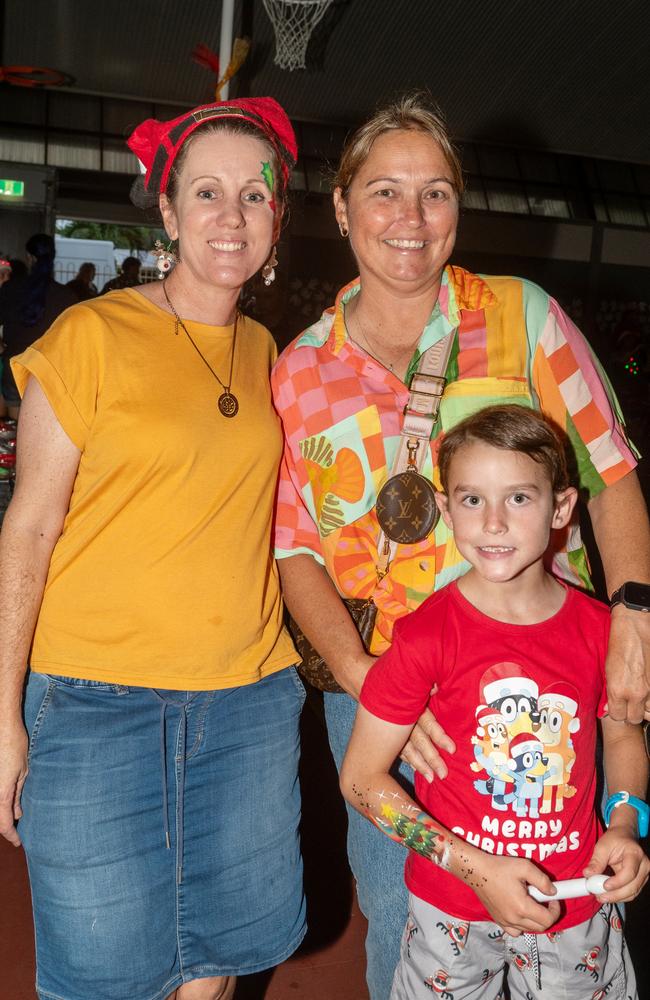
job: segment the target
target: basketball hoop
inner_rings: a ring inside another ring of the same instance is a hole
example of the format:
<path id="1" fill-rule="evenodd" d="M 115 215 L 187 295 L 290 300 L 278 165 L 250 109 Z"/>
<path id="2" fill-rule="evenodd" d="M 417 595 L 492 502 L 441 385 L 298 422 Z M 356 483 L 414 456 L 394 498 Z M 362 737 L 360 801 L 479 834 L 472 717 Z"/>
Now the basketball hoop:
<path id="1" fill-rule="evenodd" d="M 312 32 L 331 4 L 333 0 L 263 0 L 264 7 L 274 28 L 276 43 L 275 64 L 284 70 L 305 69 L 305 55 Z"/>

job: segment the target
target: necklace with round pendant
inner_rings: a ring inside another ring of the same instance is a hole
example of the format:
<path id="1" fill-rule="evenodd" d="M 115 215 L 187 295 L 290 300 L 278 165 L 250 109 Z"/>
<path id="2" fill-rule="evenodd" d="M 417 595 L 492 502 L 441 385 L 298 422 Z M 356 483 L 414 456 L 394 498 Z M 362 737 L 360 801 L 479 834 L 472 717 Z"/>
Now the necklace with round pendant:
<path id="1" fill-rule="evenodd" d="M 234 324 L 229 375 L 227 385 L 223 382 L 207 360 L 190 334 L 170 299 L 165 286 L 167 282 L 163 282 L 162 286 L 165 299 L 176 319 L 176 333 L 178 333 L 178 326 L 182 328 L 191 345 L 213 376 L 221 386 L 223 390 L 217 401 L 218 408 L 221 414 L 227 418 L 235 417 L 239 410 L 238 399 L 231 390 L 239 314 L 236 311 Z"/>
<path id="2" fill-rule="evenodd" d="M 226 390 L 218 397 L 218 407 L 223 416 L 230 418 L 235 416 L 239 409 L 238 401 L 235 395 L 228 390 Z"/>

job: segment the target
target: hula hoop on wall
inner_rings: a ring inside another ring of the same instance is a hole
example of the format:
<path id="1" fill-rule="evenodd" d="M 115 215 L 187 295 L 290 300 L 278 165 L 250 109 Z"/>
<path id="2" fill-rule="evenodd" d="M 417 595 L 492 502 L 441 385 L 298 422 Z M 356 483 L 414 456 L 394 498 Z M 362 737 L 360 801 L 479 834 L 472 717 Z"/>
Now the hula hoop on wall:
<path id="1" fill-rule="evenodd" d="M 5 82 L 15 86 L 30 87 L 53 87 L 74 84 L 74 77 L 53 68 L 15 65 L 13 66 L 0 66 L 0 82 Z"/>

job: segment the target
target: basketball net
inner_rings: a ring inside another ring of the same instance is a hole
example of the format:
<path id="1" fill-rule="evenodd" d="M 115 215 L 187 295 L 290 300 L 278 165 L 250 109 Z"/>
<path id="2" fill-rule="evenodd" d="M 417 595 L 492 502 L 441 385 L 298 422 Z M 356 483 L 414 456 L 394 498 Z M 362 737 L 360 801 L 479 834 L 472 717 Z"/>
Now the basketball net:
<path id="1" fill-rule="evenodd" d="M 304 69 L 306 51 L 312 32 L 331 4 L 333 0 L 263 0 L 264 7 L 274 28 L 276 43 L 275 64 L 281 68 L 289 70 Z"/>

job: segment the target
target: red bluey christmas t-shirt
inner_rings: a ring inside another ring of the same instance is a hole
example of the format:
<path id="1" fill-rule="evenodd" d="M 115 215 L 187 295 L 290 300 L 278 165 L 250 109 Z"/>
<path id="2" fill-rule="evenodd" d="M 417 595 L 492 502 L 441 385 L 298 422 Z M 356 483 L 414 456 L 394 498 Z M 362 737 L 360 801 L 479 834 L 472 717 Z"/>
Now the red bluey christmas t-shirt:
<path id="1" fill-rule="evenodd" d="M 529 858 L 554 879 L 581 877 L 600 832 L 594 807 L 595 787 L 596 718 L 602 714 L 605 702 L 605 663 L 610 617 L 606 606 L 570 588 L 561 609 L 552 618 L 535 625 L 506 624 L 487 617 L 465 599 L 454 582 L 426 600 L 416 611 L 397 622 L 391 648 L 377 660 L 366 677 L 360 701 L 375 716 L 400 726 L 414 723 L 427 705 L 456 744 L 456 754 L 442 753 L 450 773 L 430 784 L 416 774 L 416 797 L 431 816 L 468 842 L 491 854 Z M 492 919 L 473 891 L 461 881 L 416 853 L 408 852 L 405 875 L 407 886 L 415 895 L 463 921 Z M 561 920 L 552 928 L 557 931 L 589 919 L 600 906 L 594 896 L 564 901 Z"/>

